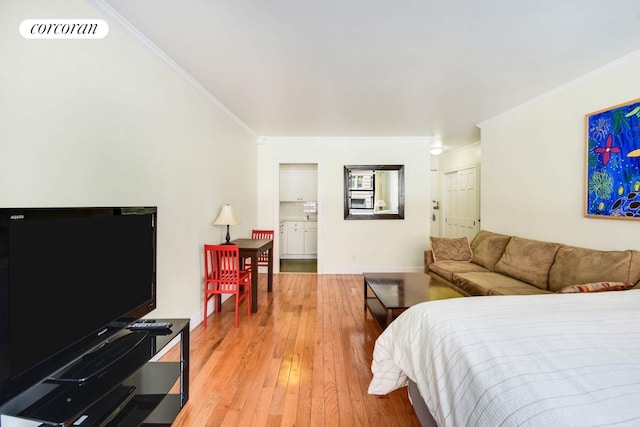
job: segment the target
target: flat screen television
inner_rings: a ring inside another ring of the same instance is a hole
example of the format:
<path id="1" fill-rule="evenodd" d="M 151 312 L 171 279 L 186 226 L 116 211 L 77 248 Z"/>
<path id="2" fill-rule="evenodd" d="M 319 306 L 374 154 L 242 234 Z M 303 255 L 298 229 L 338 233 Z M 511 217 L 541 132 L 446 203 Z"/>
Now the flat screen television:
<path id="1" fill-rule="evenodd" d="M 110 336 L 122 330 L 125 325 L 151 312 L 156 306 L 156 269 L 157 211 L 156 207 L 98 207 L 94 208 L 0 208 L 0 408 L 33 385 L 47 378 L 84 354 L 104 344 Z"/>

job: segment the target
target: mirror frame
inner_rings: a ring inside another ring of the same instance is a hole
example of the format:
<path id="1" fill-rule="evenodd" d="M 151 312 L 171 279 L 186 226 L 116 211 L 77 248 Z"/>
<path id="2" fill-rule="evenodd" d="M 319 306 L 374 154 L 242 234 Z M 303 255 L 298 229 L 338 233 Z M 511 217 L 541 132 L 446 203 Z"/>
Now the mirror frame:
<path id="1" fill-rule="evenodd" d="M 351 220 L 404 219 L 405 196 L 404 181 L 404 165 L 345 165 L 344 168 L 344 220 Z M 361 214 L 355 215 L 349 213 L 349 177 L 352 170 L 369 170 L 398 171 L 398 213 L 394 214 Z"/>

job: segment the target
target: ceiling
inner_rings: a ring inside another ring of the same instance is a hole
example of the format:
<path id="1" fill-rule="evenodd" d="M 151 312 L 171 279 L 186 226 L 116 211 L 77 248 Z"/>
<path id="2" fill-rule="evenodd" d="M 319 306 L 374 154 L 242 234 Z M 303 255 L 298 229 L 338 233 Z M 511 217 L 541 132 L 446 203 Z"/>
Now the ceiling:
<path id="1" fill-rule="evenodd" d="M 173 60 L 259 136 L 359 136 L 429 136 L 441 138 L 446 149 L 480 140 L 477 124 L 640 49 L 640 4 L 635 0 L 340 0 L 95 0 L 110 7 Z"/>

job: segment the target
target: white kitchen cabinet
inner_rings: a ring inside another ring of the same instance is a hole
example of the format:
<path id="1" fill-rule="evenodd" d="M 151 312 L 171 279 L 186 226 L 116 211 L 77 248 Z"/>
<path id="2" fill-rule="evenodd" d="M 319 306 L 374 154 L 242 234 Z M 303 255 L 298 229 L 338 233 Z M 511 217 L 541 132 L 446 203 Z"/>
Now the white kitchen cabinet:
<path id="1" fill-rule="evenodd" d="M 317 222 L 311 223 L 305 223 L 304 234 L 304 255 L 317 255 Z"/>
<path id="2" fill-rule="evenodd" d="M 317 201 L 317 167 L 304 167 L 300 166 L 294 167 L 289 167 L 281 166 L 280 173 L 280 182 L 279 186 L 280 192 L 280 201 Z"/>
<path id="3" fill-rule="evenodd" d="M 281 236 L 283 236 L 283 240 L 281 255 L 285 257 L 311 257 L 317 255 L 317 222 L 313 221 L 306 222 L 304 221 L 285 221 Z"/>
<path id="4" fill-rule="evenodd" d="M 280 255 L 286 254 L 288 250 L 288 247 L 286 239 L 286 232 L 285 223 L 281 222 L 279 226 L 279 251 Z"/>
<path id="5" fill-rule="evenodd" d="M 286 230 L 287 248 L 287 255 L 304 255 L 304 230 L 303 223 L 299 222 L 287 222 Z"/>
<path id="6" fill-rule="evenodd" d="M 300 172 L 300 181 L 301 193 L 302 201 L 317 201 L 318 198 L 317 193 L 317 169 L 302 169 Z"/>
<path id="7" fill-rule="evenodd" d="M 279 186 L 280 190 L 280 201 L 299 201 L 301 196 L 300 187 L 300 174 L 299 170 L 289 169 L 280 169 L 280 182 Z"/>

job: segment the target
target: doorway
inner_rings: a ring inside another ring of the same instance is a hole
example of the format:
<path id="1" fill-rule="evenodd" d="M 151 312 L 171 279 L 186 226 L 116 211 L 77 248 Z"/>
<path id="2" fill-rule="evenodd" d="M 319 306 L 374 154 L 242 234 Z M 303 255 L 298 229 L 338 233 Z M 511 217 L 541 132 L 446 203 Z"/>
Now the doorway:
<path id="1" fill-rule="evenodd" d="M 317 273 L 318 239 L 318 163 L 280 163 L 279 168 L 279 258 L 280 262 L 279 269 L 281 273 L 293 272 L 300 273 Z"/>

